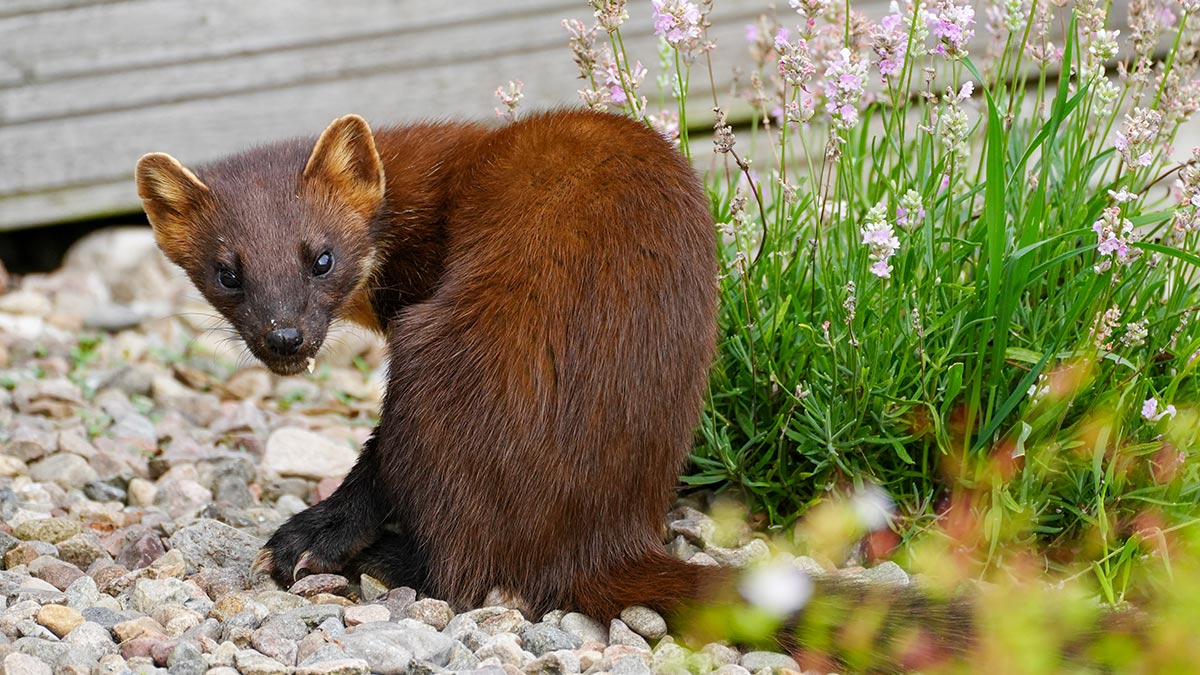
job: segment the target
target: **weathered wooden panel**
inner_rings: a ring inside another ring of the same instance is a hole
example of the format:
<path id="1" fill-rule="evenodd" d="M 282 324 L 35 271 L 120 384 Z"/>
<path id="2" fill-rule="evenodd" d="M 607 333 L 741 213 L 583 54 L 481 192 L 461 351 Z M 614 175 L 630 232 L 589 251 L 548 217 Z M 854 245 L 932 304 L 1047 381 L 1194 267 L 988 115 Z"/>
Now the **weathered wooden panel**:
<path id="1" fill-rule="evenodd" d="M 133 162 L 147 150 L 165 150 L 195 164 L 250 145 L 288 136 L 318 133 L 331 118 L 356 111 L 377 124 L 443 117 L 489 118 L 496 103 L 492 91 L 510 78 L 526 82 L 526 110 L 574 103 L 579 84 L 560 22 L 564 18 L 589 18 L 590 9 L 580 0 L 338 0 L 4 0 L 0 14 L 0 228 L 10 228 L 138 209 L 131 178 Z M 717 86 L 727 87 L 733 54 L 742 54 L 742 27 L 767 4 L 764 0 L 721 0 L 714 18 L 714 37 L 725 46 Z M 656 59 L 648 3 L 633 2 L 625 45 L 638 59 Z M 696 77 L 695 95 L 707 97 L 706 77 Z"/>
<path id="2" fill-rule="evenodd" d="M 585 0 L 100 0 L 0 0 L 0 230 L 139 209 L 131 174 L 135 159 L 148 150 L 168 151 L 189 163 L 200 163 L 253 144 L 294 135 L 316 135 L 329 120 L 349 112 L 363 113 L 374 125 L 446 117 L 489 119 L 496 104 L 492 91 L 511 78 L 526 82 L 525 110 L 575 103 L 579 82 L 560 22 L 564 18 L 590 19 Z M 711 35 L 718 44 L 715 73 L 718 91 L 728 91 L 733 65 L 747 66 L 743 27 L 771 4 L 770 0 L 716 0 Z M 657 59 L 647 0 L 632 0 L 624 40 L 631 56 L 648 61 Z M 710 115 L 707 71 L 700 67 L 692 78 L 693 123 Z M 855 8 L 876 17 L 886 11 L 887 0 L 856 0 Z M 776 0 L 781 15 L 790 14 L 786 3 Z"/>
<path id="3" fill-rule="evenodd" d="M 114 4 L 118 2 L 124 2 L 129 0 L 4 0 L 0 5 L 0 17 L 22 14 L 78 8 L 90 5 L 105 4 Z"/>

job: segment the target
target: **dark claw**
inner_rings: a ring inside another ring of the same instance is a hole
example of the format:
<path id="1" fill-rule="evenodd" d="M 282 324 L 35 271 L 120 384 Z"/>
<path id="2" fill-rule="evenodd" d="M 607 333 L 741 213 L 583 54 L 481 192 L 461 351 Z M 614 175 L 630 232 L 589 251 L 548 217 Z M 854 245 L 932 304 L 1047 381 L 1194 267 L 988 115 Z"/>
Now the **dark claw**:
<path id="1" fill-rule="evenodd" d="M 251 565 L 247 579 L 250 585 L 254 587 L 258 587 L 269 582 L 270 585 L 281 586 L 277 579 L 275 554 L 271 549 L 265 548 L 260 551 Z"/>
<path id="2" fill-rule="evenodd" d="M 293 583 L 307 576 L 321 572 L 321 566 L 313 558 L 311 551 L 305 551 L 300 557 L 293 570 Z"/>
<path id="3" fill-rule="evenodd" d="M 250 568 L 250 577 L 259 577 L 270 576 L 275 570 L 272 552 L 268 549 L 263 548 L 257 555 Z"/>

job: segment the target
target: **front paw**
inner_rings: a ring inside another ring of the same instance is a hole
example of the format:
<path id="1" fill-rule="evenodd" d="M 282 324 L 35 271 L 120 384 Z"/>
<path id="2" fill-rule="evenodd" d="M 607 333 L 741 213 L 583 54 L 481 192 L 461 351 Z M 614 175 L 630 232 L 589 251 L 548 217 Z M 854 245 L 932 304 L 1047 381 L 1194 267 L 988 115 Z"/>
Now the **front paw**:
<path id="1" fill-rule="evenodd" d="M 344 531 L 348 524 L 335 522 L 323 510 L 313 507 L 292 517 L 273 534 L 259 554 L 251 568 L 252 579 L 269 575 L 281 588 L 288 588 L 296 581 L 311 574 L 338 572 L 356 551 L 344 545 Z"/>

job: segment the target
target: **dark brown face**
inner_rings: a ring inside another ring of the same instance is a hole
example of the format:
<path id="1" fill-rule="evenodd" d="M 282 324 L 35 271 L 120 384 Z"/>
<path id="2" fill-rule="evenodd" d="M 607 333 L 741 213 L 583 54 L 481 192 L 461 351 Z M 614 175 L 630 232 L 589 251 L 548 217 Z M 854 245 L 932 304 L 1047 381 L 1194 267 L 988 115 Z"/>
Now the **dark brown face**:
<path id="1" fill-rule="evenodd" d="M 138 190 L 162 252 L 182 267 L 209 302 L 235 327 L 252 353 L 272 371 L 284 375 L 300 373 L 321 348 L 329 326 L 370 275 L 375 253 L 369 226 L 383 199 L 384 175 L 369 127 L 361 118 L 352 115 L 335 120 L 315 142 L 298 140 L 261 147 L 209 165 L 195 175 L 170 156 L 156 153 L 144 156 L 137 166 Z"/>
<path id="2" fill-rule="evenodd" d="M 291 200 L 291 204 L 274 204 L 267 194 L 261 199 L 245 195 L 236 200 L 224 200 L 219 181 L 211 181 L 217 204 L 215 221 L 208 229 L 216 234 L 205 243 L 211 254 L 206 264 L 188 272 L 207 300 L 234 326 L 253 355 L 276 374 L 287 375 L 301 373 L 320 350 L 329 326 L 370 269 L 373 252 L 368 241 L 350 235 L 359 231 L 343 221 L 358 217 L 344 210 L 320 209 L 303 201 Z"/>

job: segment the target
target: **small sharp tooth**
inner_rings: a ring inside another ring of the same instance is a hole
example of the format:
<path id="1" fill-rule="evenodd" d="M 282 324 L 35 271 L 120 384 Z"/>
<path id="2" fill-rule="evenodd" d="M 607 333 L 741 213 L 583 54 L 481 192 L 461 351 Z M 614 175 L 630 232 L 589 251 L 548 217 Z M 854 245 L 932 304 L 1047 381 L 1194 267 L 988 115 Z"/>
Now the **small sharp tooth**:
<path id="1" fill-rule="evenodd" d="M 309 358 L 306 363 L 307 369 L 310 374 L 314 372 L 316 363 L 315 358 Z"/>

